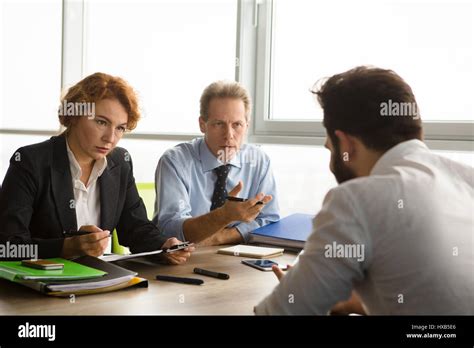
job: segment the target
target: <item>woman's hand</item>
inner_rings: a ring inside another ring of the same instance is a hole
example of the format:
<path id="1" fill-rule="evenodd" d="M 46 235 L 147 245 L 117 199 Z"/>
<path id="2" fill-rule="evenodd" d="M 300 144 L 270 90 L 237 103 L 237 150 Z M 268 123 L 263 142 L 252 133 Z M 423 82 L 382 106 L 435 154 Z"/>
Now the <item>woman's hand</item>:
<path id="1" fill-rule="evenodd" d="M 162 253 L 163 257 L 168 263 L 176 265 L 185 263 L 190 257 L 192 252 L 196 249 L 192 246 L 187 247 L 187 248 L 177 251 L 169 253 Z M 170 238 L 163 244 L 162 249 L 166 249 L 171 247 L 175 245 L 182 244 L 183 242 L 174 237 Z"/>
<path id="2" fill-rule="evenodd" d="M 85 255 L 89 255 L 97 257 L 103 255 L 109 243 L 110 231 L 101 229 L 94 225 L 81 226 L 80 231 L 90 232 L 84 235 L 65 238 L 61 255 L 64 258 L 70 258 Z"/>

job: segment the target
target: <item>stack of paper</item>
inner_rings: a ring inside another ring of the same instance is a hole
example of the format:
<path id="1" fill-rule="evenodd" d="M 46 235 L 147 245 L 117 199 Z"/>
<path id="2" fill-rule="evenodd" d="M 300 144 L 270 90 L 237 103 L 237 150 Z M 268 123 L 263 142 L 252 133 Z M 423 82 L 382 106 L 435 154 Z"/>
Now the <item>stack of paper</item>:
<path id="1" fill-rule="evenodd" d="M 70 294 L 79 295 L 106 292 L 133 286 L 148 286 L 147 280 L 142 278 L 136 277 L 137 273 L 112 264 L 91 256 L 86 255 L 73 260 L 57 259 L 48 259 L 57 262 L 64 263 L 64 270 L 47 271 L 34 269 L 22 266 L 20 261 L 11 261 L 0 262 L 0 277 L 19 283 L 48 295 L 59 296 L 66 296 Z M 21 267 L 27 268 L 26 270 L 19 268 Z"/>

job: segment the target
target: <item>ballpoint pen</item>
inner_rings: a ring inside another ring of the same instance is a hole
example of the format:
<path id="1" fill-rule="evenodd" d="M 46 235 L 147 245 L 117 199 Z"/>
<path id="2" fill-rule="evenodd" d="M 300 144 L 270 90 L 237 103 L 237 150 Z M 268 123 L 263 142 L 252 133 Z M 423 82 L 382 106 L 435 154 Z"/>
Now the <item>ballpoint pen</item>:
<path id="1" fill-rule="evenodd" d="M 226 196 L 226 199 L 230 201 L 240 202 L 244 202 L 248 200 L 248 199 L 241 198 L 237 197 L 230 196 Z M 255 204 L 265 204 L 261 201 L 259 201 Z"/>
<path id="2" fill-rule="evenodd" d="M 64 233 L 66 237 L 70 237 L 77 236 L 85 235 L 90 233 L 92 232 L 80 230 L 78 231 L 74 230 L 70 230 L 70 231 Z"/>
<path id="3" fill-rule="evenodd" d="M 95 233 L 93 232 L 86 231 L 82 230 L 77 231 L 73 230 L 71 230 L 69 231 L 64 233 L 65 237 L 66 237 L 80 236 L 92 233 Z M 109 235 L 110 237 L 110 232 Z"/>

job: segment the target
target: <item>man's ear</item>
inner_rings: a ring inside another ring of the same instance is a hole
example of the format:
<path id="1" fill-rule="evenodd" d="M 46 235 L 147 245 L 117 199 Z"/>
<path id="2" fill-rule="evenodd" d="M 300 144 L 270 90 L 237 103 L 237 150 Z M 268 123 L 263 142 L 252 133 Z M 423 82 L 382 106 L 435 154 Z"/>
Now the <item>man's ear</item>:
<path id="1" fill-rule="evenodd" d="M 346 162 L 350 160 L 355 154 L 356 147 L 355 146 L 354 138 L 346 133 L 342 131 L 336 129 L 334 133 L 337 138 L 338 138 L 339 144 L 340 155 L 343 161 Z"/>
<path id="2" fill-rule="evenodd" d="M 200 130 L 204 135 L 206 132 L 206 121 L 201 117 L 199 117 L 199 124 Z"/>

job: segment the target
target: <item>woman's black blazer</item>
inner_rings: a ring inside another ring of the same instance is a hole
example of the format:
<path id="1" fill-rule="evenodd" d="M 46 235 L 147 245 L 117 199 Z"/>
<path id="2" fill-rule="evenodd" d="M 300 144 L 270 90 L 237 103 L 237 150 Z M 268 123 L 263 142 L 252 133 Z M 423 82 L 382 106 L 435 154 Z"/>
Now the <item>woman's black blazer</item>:
<path id="1" fill-rule="evenodd" d="M 38 244 L 39 258 L 58 257 L 61 253 L 65 233 L 78 229 L 76 217 L 73 189 L 65 137 L 61 135 L 40 143 L 22 147 L 15 152 L 10 160 L 10 165 L 3 182 L 0 192 L 0 243 L 21 244 L 27 243 Z M 167 239 L 160 233 L 155 225 L 148 220 L 144 203 L 138 194 L 134 179 L 132 161 L 125 149 L 117 147 L 107 157 L 107 167 L 99 178 L 101 214 L 99 227 L 112 232 L 116 227 L 121 246 L 129 246 L 132 252 L 158 250 Z"/>

